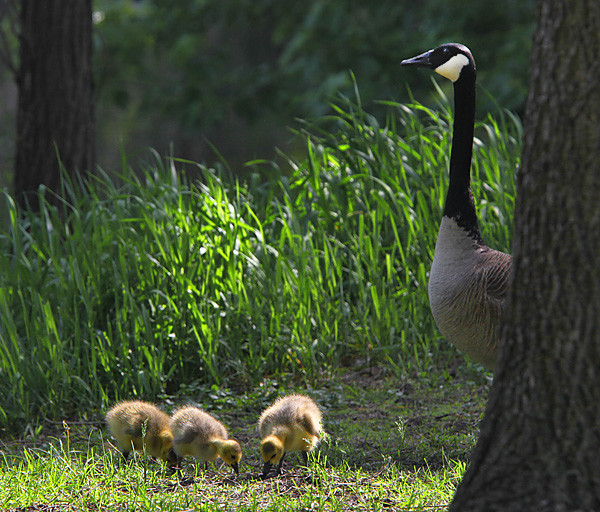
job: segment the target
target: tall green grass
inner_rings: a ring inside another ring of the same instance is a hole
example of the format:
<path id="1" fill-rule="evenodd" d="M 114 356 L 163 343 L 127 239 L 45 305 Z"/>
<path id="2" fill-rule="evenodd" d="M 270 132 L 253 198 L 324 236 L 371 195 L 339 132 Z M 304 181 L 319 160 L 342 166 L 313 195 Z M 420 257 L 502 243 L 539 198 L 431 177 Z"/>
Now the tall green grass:
<path id="1" fill-rule="evenodd" d="M 390 114 L 385 127 L 358 105 L 346 103 L 336 115 L 304 126 L 305 158 L 285 158 L 292 172 L 283 172 L 273 162 L 255 162 L 252 177 L 244 183 L 198 164 L 202 179 L 188 185 L 177 169 L 191 163 L 156 157 L 139 173 L 125 167 L 118 182 L 102 174 L 85 182 L 65 182 L 63 214 L 43 202 L 40 214 L 19 212 L 14 200 L 5 192 L 9 223 L 0 236 L 0 414 L 0 426 L 12 429 L 39 415 L 53 417 L 101 406 L 120 397 L 152 398 L 161 393 L 176 394 L 181 384 L 203 383 L 248 385 L 287 373 L 310 377 L 356 362 L 390 363 L 399 370 L 424 370 L 454 350 L 440 339 L 428 309 L 427 279 L 445 195 L 450 144 L 451 111 L 443 96 L 438 107 L 389 104 Z M 473 190 L 478 202 L 484 237 L 493 247 L 508 250 L 514 201 L 514 172 L 520 153 L 520 124 L 513 115 L 503 114 L 478 125 L 473 168 Z"/>

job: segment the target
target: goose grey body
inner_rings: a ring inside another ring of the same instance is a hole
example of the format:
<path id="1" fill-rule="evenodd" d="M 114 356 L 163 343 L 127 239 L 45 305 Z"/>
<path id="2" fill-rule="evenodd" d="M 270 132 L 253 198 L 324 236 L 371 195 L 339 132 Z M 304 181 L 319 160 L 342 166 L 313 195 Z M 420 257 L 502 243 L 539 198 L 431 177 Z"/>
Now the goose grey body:
<path id="1" fill-rule="evenodd" d="M 470 171 L 475 113 L 475 90 L 476 74 L 475 63 L 469 50 L 464 45 L 449 43 L 402 62 L 404 64 L 430 68 L 454 83 L 455 108 L 449 186 L 443 215 L 438 235 L 428 288 L 431 310 L 438 327 L 445 338 L 470 357 L 492 370 L 496 365 L 498 328 L 503 312 L 508 289 L 512 260 L 510 255 L 490 248 L 483 242 L 479 230 L 474 202 L 470 189 Z"/>
<path id="2" fill-rule="evenodd" d="M 437 325 L 444 337 L 462 351 L 488 368 L 494 368 L 497 356 L 496 331 L 501 318 L 507 293 L 510 270 L 512 260 L 510 255 L 492 249 L 474 239 L 451 218 L 443 216 L 437 240 L 433 264 L 431 269 L 428 289 L 431 310 Z"/>

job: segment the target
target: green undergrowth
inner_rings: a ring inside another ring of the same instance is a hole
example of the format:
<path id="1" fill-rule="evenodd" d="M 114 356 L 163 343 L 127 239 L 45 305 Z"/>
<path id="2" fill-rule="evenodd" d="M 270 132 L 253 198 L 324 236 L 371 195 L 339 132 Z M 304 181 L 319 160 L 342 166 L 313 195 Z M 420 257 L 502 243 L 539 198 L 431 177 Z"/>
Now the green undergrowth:
<path id="1" fill-rule="evenodd" d="M 357 105 L 349 103 L 336 107 L 338 115 L 302 125 L 307 154 L 301 158 L 284 157 L 286 172 L 273 162 L 252 162 L 249 180 L 242 182 L 222 172 L 172 158 L 154 158 L 144 169 L 134 172 L 124 163 L 119 180 L 100 172 L 86 181 L 65 181 L 61 210 L 43 202 L 38 214 L 19 211 L 12 196 L 4 192 L 8 222 L 0 237 L 0 427 L 7 436 L 45 418 L 55 421 L 103 408 L 118 399 L 178 396 L 196 385 L 249 389 L 265 379 L 280 381 L 288 379 L 309 383 L 350 365 L 383 365 L 400 375 L 446 364 L 456 356 L 455 350 L 440 338 L 428 308 L 427 280 L 447 184 L 451 112 L 445 97 L 435 109 L 414 105 L 388 104 L 389 118 L 384 126 Z M 484 237 L 494 248 L 509 249 L 514 201 L 514 172 L 520 152 L 520 124 L 508 113 L 478 123 L 474 153 L 473 182 Z M 181 168 L 195 166 L 202 178 L 190 184 L 184 179 Z"/>
<path id="2" fill-rule="evenodd" d="M 39 430 L 21 439 L 0 444 L 0 505 L 2 509 L 67 511 L 152 510 L 178 511 L 189 510 L 307 510 L 320 511 L 367 510 L 371 511 L 394 510 L 428 511 L 446 508 L 468 462 L 468 455 L 474 445 L 489 386 L 485 373 L 467 366 L 450 376 L 446 371 L 400 377 L 376 367 L 360 370 L 345 370 L 311 387 L 286 387 L 275 381 L 267 381 L 244 393 L 208 386 L 187 391 L 193 396 L 163 397 L 162 405 L 168 412 L 182 402 L 192 401 L 202 406 L 226 424 L 243 449 L 239 476 L 235 477 L 228 467 L 204 466 L 186 458 L 180 476 L 170 474 L 163 466 L 141 454 L 128 463 L 123 463 L 111 443 L 99 413 L 92 418 L 45 423 Z M 326 435 L 318 451 L 310 455 L 309 470 L 301 468 L 299 456 L 288 454 L 282 476 L 263 481 L 258 478 L 262 467 L 256 425 L 260 411 L 276 397 L 293 391 L 300 391 L 311 395 L 323 410 Z"/>

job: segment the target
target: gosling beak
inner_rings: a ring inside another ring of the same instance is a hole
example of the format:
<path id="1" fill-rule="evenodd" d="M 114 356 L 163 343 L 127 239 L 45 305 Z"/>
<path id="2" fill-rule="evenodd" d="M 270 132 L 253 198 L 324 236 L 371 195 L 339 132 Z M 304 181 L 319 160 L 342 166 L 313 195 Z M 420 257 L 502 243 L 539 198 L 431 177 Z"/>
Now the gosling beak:
<path id="1" fill-rule="evenodd" d="M 266 478 L 269 472 L 271 467 L 271 463 L 268 461 L 264 463 L 262 477 L 265 478 Z"/>
<path id="2" fill-rule="evenodd" d="M 167 466 L 170 468 L 177 468 L 181 462 L 181 458 L 176 454 L 172 448 L 168 451 L 167 458 Z"/>
<path id="3" fill-rule="evenodd" d="M 432 50 L 426 52 L 412 58 L 406 59 L 401 62 L 401 65 L 406 66 L 431 67 L 432 65 L 430 60 L 430 56 L 432 52 Z"/>
<path id="4" fill-rule="evenodd" d="M 231 464 L 231 466 L 233 469 L 236 475 L 240 474 L 239 473 L 239 466 L 238 462 L 235 462 Z"/>

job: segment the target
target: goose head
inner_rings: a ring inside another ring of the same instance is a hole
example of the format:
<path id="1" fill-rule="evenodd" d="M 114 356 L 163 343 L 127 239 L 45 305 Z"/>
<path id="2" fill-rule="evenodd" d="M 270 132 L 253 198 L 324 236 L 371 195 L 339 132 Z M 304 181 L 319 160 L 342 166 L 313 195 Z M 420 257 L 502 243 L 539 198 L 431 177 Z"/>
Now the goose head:
<path id="1" fill-rule="evenodd" d="M 475 72 L 475 63 L 470 51 L 466 46 L 456 43 L 447 43 L 409 59 L 403 60 L 400 65 L 407 66 L 412 66 L 425 67 L 431 69 L 437 73 L 453 82 L 457 81 L 467 72 Z"/>

